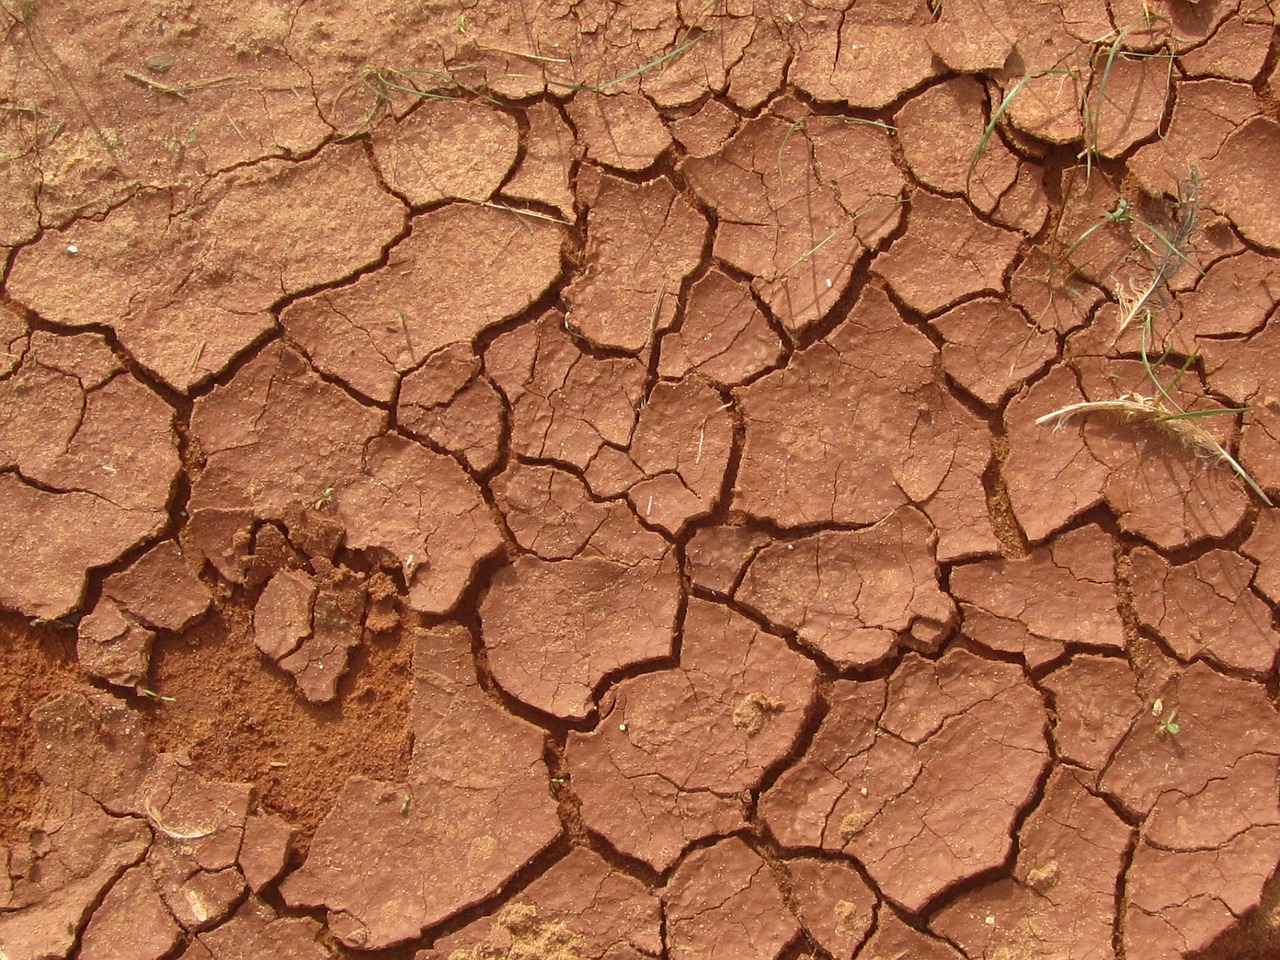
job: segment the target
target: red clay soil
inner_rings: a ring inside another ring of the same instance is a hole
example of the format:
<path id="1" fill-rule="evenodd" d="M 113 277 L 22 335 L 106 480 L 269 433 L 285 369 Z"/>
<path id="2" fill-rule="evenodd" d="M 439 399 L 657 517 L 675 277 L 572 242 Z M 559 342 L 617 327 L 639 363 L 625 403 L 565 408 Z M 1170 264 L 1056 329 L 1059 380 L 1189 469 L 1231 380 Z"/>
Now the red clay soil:
<path id="1" fill-rule="evenodd" d="M 167 4 L 0 0 L 0 960 L 528 960 L 1255 960 L 1280 956 L 1280 136 L 1280 48 L 1274 4 L 1244 0 L 533 2 Z"/>

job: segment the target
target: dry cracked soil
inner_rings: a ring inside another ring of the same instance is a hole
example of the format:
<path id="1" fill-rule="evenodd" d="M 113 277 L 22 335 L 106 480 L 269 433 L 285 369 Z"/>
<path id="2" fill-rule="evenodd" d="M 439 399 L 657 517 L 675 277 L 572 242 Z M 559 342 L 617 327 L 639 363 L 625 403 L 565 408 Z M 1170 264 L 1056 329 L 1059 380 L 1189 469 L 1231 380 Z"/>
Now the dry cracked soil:
<path id="1" fill-rule="evenodd" d="M 1269 0 L 367 0 L 0 0 L 0 957 L 4 960 L 844 960 L 1258 960 L 1280 956 L 1280 679 L 1280 40 Z"/>

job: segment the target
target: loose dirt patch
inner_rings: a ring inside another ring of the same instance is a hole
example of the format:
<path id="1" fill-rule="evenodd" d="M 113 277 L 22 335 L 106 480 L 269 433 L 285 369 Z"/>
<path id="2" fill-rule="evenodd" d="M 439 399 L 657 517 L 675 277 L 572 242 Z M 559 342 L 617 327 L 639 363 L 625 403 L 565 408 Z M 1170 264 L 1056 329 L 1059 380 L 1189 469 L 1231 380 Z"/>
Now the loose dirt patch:
<path id="1" fill-rule="evenodd" d="M 230 960 L 263 956 L 397 960 L 829 960 L 1259 960 L 1280 950 L 1280 165 L 1280 48 L 1271 4 L 1220 0 L 981 2 L 444 3 L 106 4 L 0 0 L 0 880 L 0 960 Z"/>

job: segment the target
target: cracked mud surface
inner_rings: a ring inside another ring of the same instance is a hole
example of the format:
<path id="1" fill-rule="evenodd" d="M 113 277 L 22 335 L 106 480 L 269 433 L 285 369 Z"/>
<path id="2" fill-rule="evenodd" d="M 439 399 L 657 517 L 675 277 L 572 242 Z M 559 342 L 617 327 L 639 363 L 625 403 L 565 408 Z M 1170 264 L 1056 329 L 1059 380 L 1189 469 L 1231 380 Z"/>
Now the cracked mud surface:
<path id="1" fill-rule="evenodd" d="M 1272 4 L 1227 1 L 593 2 L 134 4 L 0 3 L 0 960 L 325 960 L 705 960 L 1260 960 L 1280 953 L 1280 507 L 1280 325 L 1280 48 Z M 1095 412 L 1037 425 L 1060 407 L 1139 397 L 1161 417 Z M 1144 314 L 1120 321 L 1155 276 Z M 1209 451 L 1231 453 L 1256 490 Z"/>

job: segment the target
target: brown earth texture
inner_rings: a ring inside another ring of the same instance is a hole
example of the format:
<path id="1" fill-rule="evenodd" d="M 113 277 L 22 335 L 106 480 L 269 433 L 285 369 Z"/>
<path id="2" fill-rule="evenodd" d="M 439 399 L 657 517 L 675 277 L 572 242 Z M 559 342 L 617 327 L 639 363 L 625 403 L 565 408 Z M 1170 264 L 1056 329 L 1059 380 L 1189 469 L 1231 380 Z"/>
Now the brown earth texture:
<path id="1" fill-rule="evenodd" d="M 1280 957 L 1280 7 L 1261 0 L 0 0 L 0 960 L 1259 960 Z"/>

